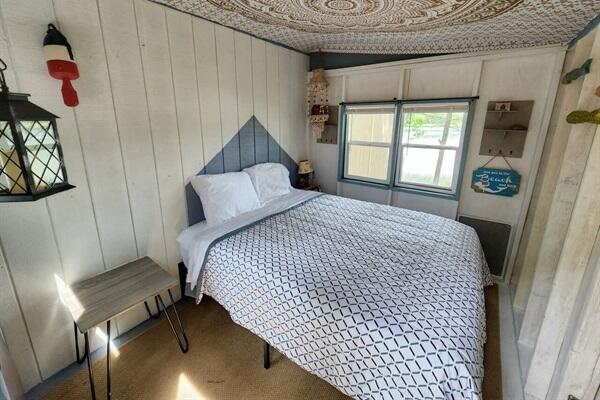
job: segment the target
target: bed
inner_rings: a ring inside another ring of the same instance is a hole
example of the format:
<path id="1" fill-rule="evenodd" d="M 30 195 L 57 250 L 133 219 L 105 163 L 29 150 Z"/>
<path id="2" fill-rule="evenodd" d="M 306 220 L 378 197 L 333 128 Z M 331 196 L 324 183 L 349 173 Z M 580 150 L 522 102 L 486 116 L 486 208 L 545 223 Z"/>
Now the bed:
<path id="1" fill-rule="evenodd" d="M 188 269 L 186 280 L 187 292 L 200 301 L 203 294 L 211 296 L 229 312 L 233 321 L 265 340 L 298 365 L 325 380 L 355 399 L 480 399 L 483 374 L 483 348 L 485 341 L 485 313 L 483 288 L 490 283 L 489 272 L 476 234 L 472 228 L 452 220 L 424 213 L 312 192 L 292 189 L 292 192 L 257 210 L 236 217 L 218 226 L 194 225 L 184 231 L 179 239 L 183 260 Z"/>

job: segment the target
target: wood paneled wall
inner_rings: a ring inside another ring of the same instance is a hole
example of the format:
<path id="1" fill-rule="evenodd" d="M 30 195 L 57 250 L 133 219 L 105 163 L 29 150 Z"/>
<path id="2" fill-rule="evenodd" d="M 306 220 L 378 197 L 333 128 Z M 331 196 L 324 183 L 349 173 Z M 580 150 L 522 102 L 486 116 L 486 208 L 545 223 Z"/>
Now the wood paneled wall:
<path id="1" fill-rule="evenodd" d="M 143 0 L 0 0 L 0 57 L 8 63 L 8 82 L 12 90 L 31 93 L 31 100 L 61 117 L 58 123 L 70 181 L 78 188 L 33 203 L 0 204 L 0 323 L 27 389 L 74 361 L 72 324 L 57 295 L 56 279 L 71 283 L 147 254 L 174 274 L 179 257 L 176 235 L 186 226 L 184 189 L 187 179 L 213 158 L 253 114 L 294 160 L 306 156 L 304 93 L 309 57 L 229 29 Z M 63 106 L 60 95 L 60 82 L 48 76 L 41 46 L 47 24 L 53 21 L 72 44 L 82 78 L 74 82 L 81 104 L 73 110 Z M 139 307 L 116 319 L 117 333 L 123 333 L 146 318 L 145 310 Z"/>

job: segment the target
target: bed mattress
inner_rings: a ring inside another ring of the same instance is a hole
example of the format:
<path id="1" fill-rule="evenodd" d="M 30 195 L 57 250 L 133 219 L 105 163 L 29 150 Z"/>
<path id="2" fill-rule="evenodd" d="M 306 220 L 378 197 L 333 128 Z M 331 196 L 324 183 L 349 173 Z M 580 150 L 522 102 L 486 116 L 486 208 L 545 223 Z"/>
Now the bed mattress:
<path id="1" fill-rule="evenodd" d="M 477 235 L 472 228 L 452 220 L 424 213 L 333 196 L 295 193 L 295 198 L 211 232 L 205 228 L 187 237 L 184 259 L 191 268 L 188 276 L 189 288 L 194 288 L 198 298 L 204 293 L 212 297 L 227 309 L 235 322 L 261 337 L 302 368 L 322 378 L 355 399 L 480 399 L 483 374 L 483 348 L 485 341 L 485 313 L 483 288 L 491 281 Z"/>

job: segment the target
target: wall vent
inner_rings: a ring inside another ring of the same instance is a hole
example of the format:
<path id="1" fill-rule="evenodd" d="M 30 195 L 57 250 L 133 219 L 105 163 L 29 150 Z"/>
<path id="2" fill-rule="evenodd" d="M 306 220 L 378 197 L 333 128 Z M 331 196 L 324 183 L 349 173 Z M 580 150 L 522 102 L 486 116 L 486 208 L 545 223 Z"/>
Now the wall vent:
<path id="1" fill-rule="evenodd" d="M 499 277 L 503 277 L 511 231 L 511 225 L 463 216 L 459 216 L 458 221 L 474 228 L 478 235 L 487 261 L 492 275 Z"/>

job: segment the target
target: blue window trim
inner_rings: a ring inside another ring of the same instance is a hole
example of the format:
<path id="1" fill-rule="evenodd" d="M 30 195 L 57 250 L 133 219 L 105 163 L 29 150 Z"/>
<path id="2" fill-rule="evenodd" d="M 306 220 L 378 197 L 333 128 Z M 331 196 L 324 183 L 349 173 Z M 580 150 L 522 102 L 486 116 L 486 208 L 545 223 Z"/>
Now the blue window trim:
<path id="1" fill-rule="evenodd" d="M 338 181 L 348 183 L 381 189 L 452 200 L 458 200 L 461 191 L 468 148 L 475 109 L 475 102 L 479 97 L 476 96 L 472 97 L 464 97 L 433 99 L 399 100 L 387 101 L 351 102 L 342 102 L 339 109 L 340 133 L 338 165 Z M 460 161 L 456 189 L 454 193 L 447 193 L 429 190 L 426 188 L 420 189 L 395 186 L 397 170 L 397 159 L 399 148 L 400 135 L 398 133 L 403 104 L 410 104 L 451 103 L 460 101 L 463 102 L 468 102 L 468 113 L 463 140 L 461 159 Z M 346 152 L 346 128 L 347 118 L 346 109 L 348 105 L 376 105 L 395 104 L 394 133 L 392 151 L 390 162 L 391 171 L 387 183 L 379 183 L 352 178 L 348 178 L 344 177 Z"/>

